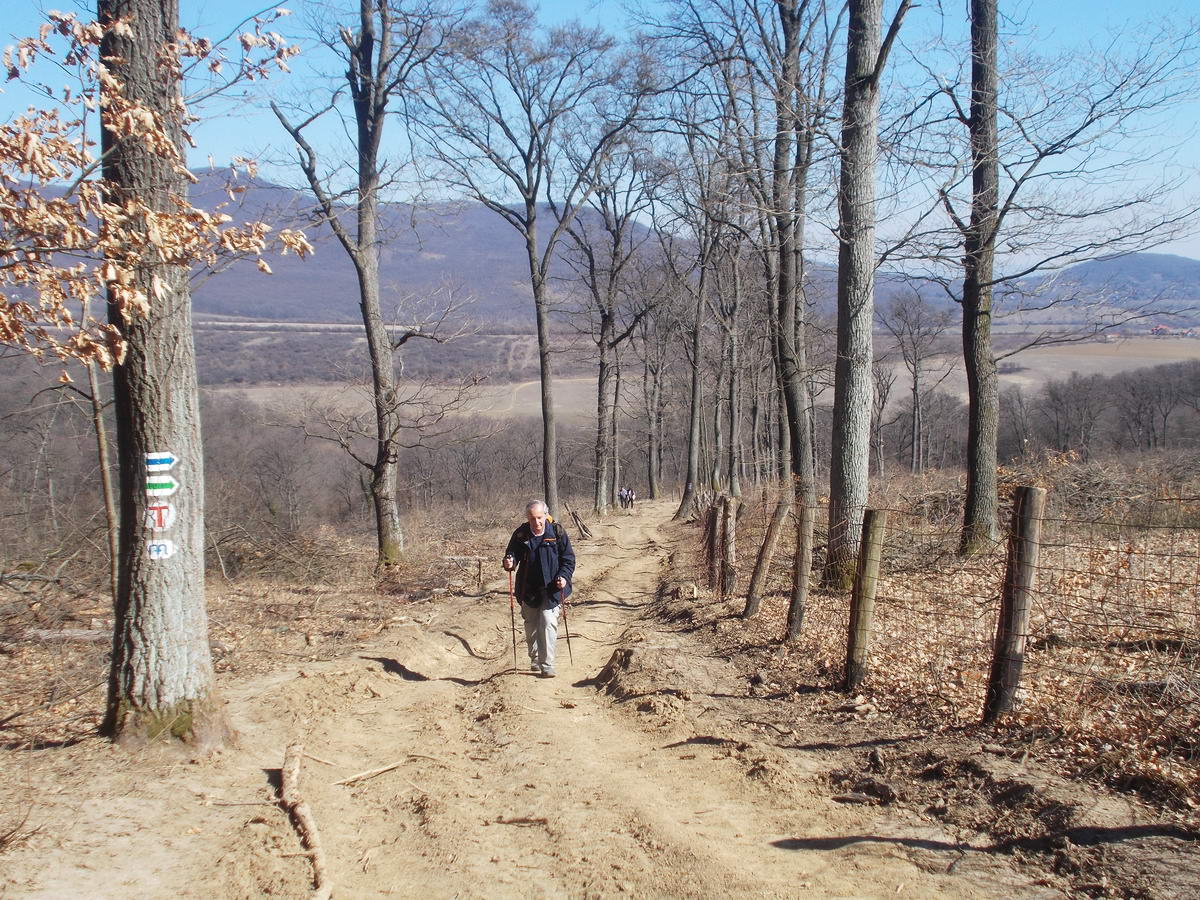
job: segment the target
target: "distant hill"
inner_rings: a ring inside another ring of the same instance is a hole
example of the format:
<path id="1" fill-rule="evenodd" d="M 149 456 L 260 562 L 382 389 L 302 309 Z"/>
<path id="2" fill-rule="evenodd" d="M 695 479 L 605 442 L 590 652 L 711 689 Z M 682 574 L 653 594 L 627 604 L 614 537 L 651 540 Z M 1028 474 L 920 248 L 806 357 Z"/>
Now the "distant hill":
<path id="1" fill-rule="evenodd" d="M 492 327 L 532 330 L 533 321 L 532 297 L 523 241 L 516 230 L 480 204 L 415 205 L 384 202 L 381 212 L 381 233 L 385 239 L 381 255 L 381 282 L 385 317 L 390 314 L 398 297 L 448 287 L 475 298 L 469 314 Z M 296 222 L 304 227 L 317 252 L 306 261 L 291 256 L 267 258 L 274 275 L 263 276 L 251 261 L 243 261 L 199 284 L 194 291 L 194 309 L 198 318 L 231 317 L 278 321 L 343 323 L 360 321 L 356 278 L 349 258 L 328 227 L 304 224 L 313 201 L 305 192 L 262 182 L 251 182 L 239 201 L 223 209 L 238 221 Z M 192 192 L 192 202 L 206 209 L 227 200 L 220 177 L 204 176 Z"/>
<path id="2" fill-rule="evenodd" d="M 531 333 L 533 329 L 532 302 L 523 243 L 516 230 L 480 204 L 382 204 L 384 246 L 380 263 L 386 316 L 401 295 L 427 293 L 447 285 L 474 298 L 469 313 L 483 330 Z M 352 323 L 360 322 L 354 267 L 327 227 L 306 229 L 318 252 L 306 262 L 290 257 L 268 259 L 275 275 L 263 276 L 251 262 L 241 262 L 199 284 L 193 294 L 198 321 L 226 318 L 291 322 Z M 1020 282 L 1025 291 L 1093 301 L 1099 297 L 1113 307 L 1139 306 L 1152 299 L 1166 312 L 1181 312 L 1191 325 L 1200 320 L 1200 261 L 1170 254 L 1144 253 L 1082 263 L 1049 276 L 1033 276 Z M 260 219 L 284 223 L 305 217 L 312 204 L 308 193 L 263 182 L 252 182 L 240 201 L 224 210 L 239 220 Z M 898 292 L 916 290 L 937 306 L 953 305 L 941 287 L 880 269 L 877 279 L 877 300 L 881 305 Z M 820 315 L 833 315 L 836 305 L 836 267 L 814 259 L 808 268 L 809 295 Z M 208 208 L 225 199 L 222 177 L 204 175 L 193 191 L 193 201 Z M 561 295 L 568 291 L 569 268 L 559 264 L 554 292 Z M 1070 321 L 1070 299 L 1043 320 Z M 1037 321 L 1026 314 L 1027 325 Z"/>
<path id="3" fill-rule="evenodd" d="M 1200 260 L 1170 254 L 1152 253 L 1139 253 L 1108 259 L 1094 260 L 1076 265 L 1064 271 L 1058 278 L 1059 285 L 1073 285 L 1108 292 L 1116 296 L 1138 299 L 1200 300 Z"/>

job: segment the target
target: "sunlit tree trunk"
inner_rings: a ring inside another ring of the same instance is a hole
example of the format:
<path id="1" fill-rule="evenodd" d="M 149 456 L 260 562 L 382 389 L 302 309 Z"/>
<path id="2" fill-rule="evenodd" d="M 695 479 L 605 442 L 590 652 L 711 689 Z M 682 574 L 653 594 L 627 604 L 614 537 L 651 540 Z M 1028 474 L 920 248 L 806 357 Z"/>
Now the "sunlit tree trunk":
<path id="1" fill-rule="evenodd" d="M 119 465 L 120 549 L 113 645 L 104 732 L 124 741 L 172 737 L 206 745 L 223 742 L 229 730 L 215 696 L 204 591 L 204 487 L 198 394 L 192 334 L 188 273 L 184 267 L 154 260 L 148 233 L 146 262 L 137 271 L 138 286 L 150 300 L 149 314 L 125 319 L 120 309 L 110 303 L 109 320 L 123 331 L 128 354 L 113 376 Z M 100 51 L 109 71 L 128 96 L 160 116 L 168 139 L 182 149 L 182 135 L 177 120 L 181 84 L 160 63 L 166 45 L 176 40 L 178 9 L 176 0 L 99 0 L 97 17 L 105 26 L 126 19 L 129 31 L 107 30 Z M 103 174 L 111 185 L 110 203 L 141 203 L 156 211 L 177 213 L 173 198 L 187 197 L 185 174 L 171 160 L 152 154 L 138 137 L 123 137 L 107 128 L 102 130 Z M 174 507 L 174 519 L 164 530 L 151 531 L 148 507 L 163 501 Z"/>
<path id="2" fill-rule="evenodd" d="M 868 489 L 873 378 L 875 188 L 880 76 L 892 41 L 910 2 L 902 0 L 885 42 L 881 42 L 882 0 L 850 0 L 841 148 L 841 169 L 838 200 L 839 218 L 838 315 L 830 474 L 829 536 L 825 583 L 847 590 L 852 582 Z"/>

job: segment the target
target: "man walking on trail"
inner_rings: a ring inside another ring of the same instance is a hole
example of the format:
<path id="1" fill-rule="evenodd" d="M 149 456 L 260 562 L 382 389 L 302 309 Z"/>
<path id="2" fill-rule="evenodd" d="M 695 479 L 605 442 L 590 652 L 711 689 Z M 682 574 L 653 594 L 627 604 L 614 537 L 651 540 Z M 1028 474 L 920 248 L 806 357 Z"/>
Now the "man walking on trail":
<path id="1" fill-rule="evenodd" d="M 507 572 L 516 569 L 516 595 L 519 600 L 532 671 L 544 677 L 554 677 L 558 617 L 561 603 L 572 593 L 571 583 L 576 561 L 566 530 L 552 519 L 544 502 L 536 499 L 526 506 L 527 521 L 514 531 L 506 549 L 502 565 Z"/>

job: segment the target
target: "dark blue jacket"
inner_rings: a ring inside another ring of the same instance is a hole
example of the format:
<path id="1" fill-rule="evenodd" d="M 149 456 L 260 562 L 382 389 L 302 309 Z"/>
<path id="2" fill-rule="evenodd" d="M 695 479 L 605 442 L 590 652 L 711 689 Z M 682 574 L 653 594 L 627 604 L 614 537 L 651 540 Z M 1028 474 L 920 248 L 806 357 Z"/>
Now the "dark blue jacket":
<path id="1" fill-rule="evenodd" d="M 548 599 L 547 607 L 556 606 L 572 593 L 572 578 L 576 563 L 576 558 L 565 529 L 557 523 L 547 521 L 547 527 L 537 548 L 537 557 L 544 584 L 526 584 L 529 570 L 530 545 L 533 535 L 527 522 L 514 531 L 505 552 L 505 556 L 512 556 L 517 565 L 515 593 L 518 599 L 531 605 L 541 606 L 538 594 L 543 592 Z M 550 587 L 557 577 L 564 577 L 567 587 L 560 591 Z"/>

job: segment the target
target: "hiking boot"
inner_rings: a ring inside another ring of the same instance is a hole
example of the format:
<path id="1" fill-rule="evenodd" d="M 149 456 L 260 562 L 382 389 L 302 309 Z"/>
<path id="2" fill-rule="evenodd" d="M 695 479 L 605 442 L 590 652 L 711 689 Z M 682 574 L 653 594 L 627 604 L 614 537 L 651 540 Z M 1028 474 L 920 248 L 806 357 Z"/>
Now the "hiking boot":
<path id="1" fill-rule="evenodd" d="M 542 678 L 553 678 L 557 676 L 554 670 L 550 668 L 542 668 L 540 673 Z"/>
<path id="2" fill-rule="evenodd" d="M 536 674 L 541 674 L 543 670 L 541 664 L 535 662 L 530 664 L 530 672 Z"/>

